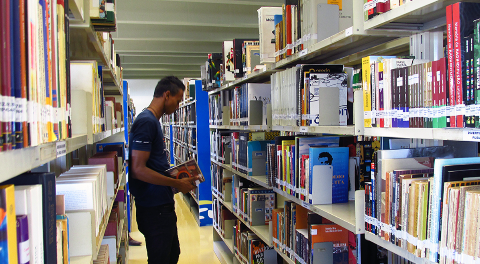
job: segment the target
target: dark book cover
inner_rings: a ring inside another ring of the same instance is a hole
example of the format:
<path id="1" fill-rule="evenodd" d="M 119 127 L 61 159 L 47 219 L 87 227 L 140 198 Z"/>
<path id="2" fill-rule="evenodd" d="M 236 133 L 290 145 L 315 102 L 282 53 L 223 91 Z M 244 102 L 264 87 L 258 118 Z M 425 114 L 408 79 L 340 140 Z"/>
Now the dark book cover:
<path id="1" fill-rule="evenodd" d="M 56 192 L 55 173 L 25 173 L 3 182 L 3 184 L 11 184 L 23 186 L 26 185 L 34 185 L 38 184 L 42 185 L 42 202 L 43 206 L 42 211 L 43 216 L 44 250 L 44 263 L 55 264 L 57 263 L 56 230 Z"/>
<path id="2" fill-rule="evenodd" d="M 2 1 L 2 5 L 0 9 L 1 15 L 2 25 L 0 54 L 2 59 L 0 60 L 1 66 L 1 95 L 4 97 L 9 98 L 11 93 L 10 86 L 11 88 L 11 48 L 10 50 L 11 42 L 11 18 L 10 20 L 11 12 L 11 0 Z M 8 150 L 12 148 L 11 141 L 11 123 L 3 119 L 2 126 L 3 150 Z"/>
<path id="3" fill-rule="evenodd" d="M 480 75 L 480 60 L 477 58 L 480 58 L 480 19 L 478 19 L 474 21 L 474 36 L 473 43 L 474 63 L 473 67 L 474 76 L 473 81 L 474 79 L 474 102 L 476 105 L 480 104 L 480 79 L 479 81 Z M 480 119 L 478 115 L 475 115 L 475 126 L 476 128 L 480 128 Z"/>
<path id="4" fill-rule="evenodd" d="M 118 163 L 117 152 L 115 151 L 109 151 L 105 152 L 99 152 L 94 155 L 88 159 L 88 164 L 91 165 L 96 165 L 105 164 L 106 166 L 107 171 L 110 171 L 114 173 L 114 184 L 116 185 L 118 181 L 119 175 L 118 167 Z"/>
<path id="5" fill-rule="evenodd" d="M 27 215 L 18 215 L 16 216 L 17 226 L 17 241 L 18 259 L 19 263 L 25 264 L 29 264 L 30 256 L 29 241 L 28 224 L 28 220 Z"/>
<path id="6" fill-rule="evenodd" d="M 234 73 L 235 78 L 239 78 L 243 77 L 245 73 L 243 68 L 242 57 L 242 48 L 244 44 L 244 42 L 251 41 L 260 41 L 257 39 L 234 39 L 233 42 L 233 53 Z"/>
<path id="7" fill-rule="evenodd" d="M 13 0 L 12 11 L 12 20 L 11 27 L 12 25 L 11 51 L 13 55 L 11 56 L 12 60 L 11 59 L 12 67 L 11 66 L 12 74 L 12 95 L 15 99 L 15 110 L 14 129 L 15 133 L 12 138 L 13 149 L 18 149 L 23 148 L 23 128 L 21 120 L 21 115 L 17 112 L 22 109 L 16 104 L 21 100 L 22 96 L 22 71 L 21 64 L 22 66 L 21 55 L 21 41 L 20 8 L 20 4 L 19 0 Z M 24 30 L 24 24 L 23 27 Z"/>

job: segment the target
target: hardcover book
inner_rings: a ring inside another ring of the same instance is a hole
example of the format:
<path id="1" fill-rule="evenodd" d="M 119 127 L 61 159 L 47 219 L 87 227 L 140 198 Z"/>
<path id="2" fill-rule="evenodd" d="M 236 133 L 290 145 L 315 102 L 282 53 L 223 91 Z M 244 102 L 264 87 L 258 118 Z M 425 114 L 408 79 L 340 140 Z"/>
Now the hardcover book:
<path id="1" fill-rule="evenodd" d="M 178 179 L 197 177 L 197 176 L 201 178 L 200 179 L 196 181 L 197 187 L 200 183 L 205 181 L 205 179 L 200 169 L 196 160 L 195 159 L 191 159 L 172 168 L 171 168 L 165 172 L 173 178 Z"/>

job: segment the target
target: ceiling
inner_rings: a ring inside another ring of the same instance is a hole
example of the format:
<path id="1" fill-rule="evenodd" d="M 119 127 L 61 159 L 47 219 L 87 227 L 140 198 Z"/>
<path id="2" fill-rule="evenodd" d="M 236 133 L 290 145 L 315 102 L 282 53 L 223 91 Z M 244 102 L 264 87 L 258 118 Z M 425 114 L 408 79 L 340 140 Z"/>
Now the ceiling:
<path id="1" fill-rule="evenodd" d="M 208 53 L 222 52 L 222 41 L 238 38 L 259 38 L 257 10 L 263 6 L 281 6 L 284 0 L 176 0 L 144 0 L 142 1 L 117 1 L 117 31 L 112 33 L 116 51 L 121 57 L 124 79 L 160 79 L 165 76 L 174 75 L 180 78 L 189 77 L 200 78 L 200 66 L 205 63 Z"/>

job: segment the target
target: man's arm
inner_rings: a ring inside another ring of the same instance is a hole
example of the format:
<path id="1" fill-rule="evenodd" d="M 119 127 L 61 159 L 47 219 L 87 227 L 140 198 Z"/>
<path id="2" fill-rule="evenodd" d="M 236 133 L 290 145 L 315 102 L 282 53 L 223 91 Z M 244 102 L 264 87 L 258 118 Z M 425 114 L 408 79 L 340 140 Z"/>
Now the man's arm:
<path id="1" fill-rule="evenodd" d="M 150 151 L 132 150 L 132 155 L 130 163 L 131 167 L 132 176 L 136 179 L 149 183 L 158 185 L 169 186 L 176 188 L 181 192 L 186 193 L 196 188 L 194 182 L 200 178 L 198 177 L 187 178 L 179 179 L 175 179 L 161 174 L 145 166 L 150 155 Z"/>

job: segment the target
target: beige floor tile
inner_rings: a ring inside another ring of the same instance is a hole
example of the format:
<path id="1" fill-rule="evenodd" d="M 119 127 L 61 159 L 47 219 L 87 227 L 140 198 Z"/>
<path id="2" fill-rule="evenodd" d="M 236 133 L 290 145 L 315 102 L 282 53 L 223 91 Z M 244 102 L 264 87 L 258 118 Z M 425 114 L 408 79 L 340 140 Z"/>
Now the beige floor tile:
<path id="1" fill-rule="evenodd" d="M 213 250 L 213 230 L 211 226 L 205 227 L 199 227 L 192 214 L 179 193 L 175 196 L 177 219 L 178 219 L 177 224 L 181 249 L 179 264 L 194 264 L 198 263 L 207 264 L 213 264 L 220 263 L 217 258 Z M 147 256 L 144 237 L 138 230 L 136 227 L 136 223 L 133 222 L 131 236 L 134 240 L 143 241 L 142 246 L 133 246 L 129 247 L 129 264 L 147 264 Z"/>

